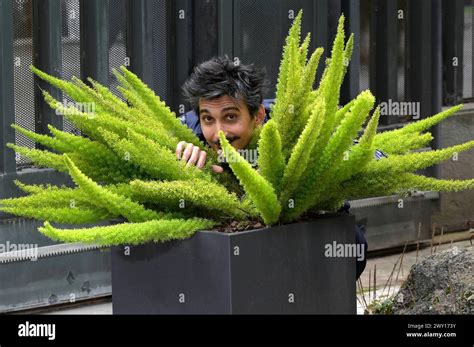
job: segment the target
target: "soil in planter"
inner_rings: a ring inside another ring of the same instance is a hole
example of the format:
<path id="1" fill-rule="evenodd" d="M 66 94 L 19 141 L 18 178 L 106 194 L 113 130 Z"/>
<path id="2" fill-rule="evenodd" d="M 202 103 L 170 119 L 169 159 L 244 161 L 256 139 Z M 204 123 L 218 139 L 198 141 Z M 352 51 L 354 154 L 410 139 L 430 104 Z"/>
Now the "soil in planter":
<path id="1" fill-rule="evenodd" d="M 229 223 L 222 224 L 211 230 L 219 231 L 217 232 L 232 233 L 250 230 L 263 228 L 264 226 L 261 222 L 255 221 L 233 221 Z"/>
<path id="2" fill-rule="evenodd" d="M 258 221 L 236 221 L 234 220 L 229 222 L 221 224 L 210 230 L 221 232 L 228 233 L 234 233 L 244 231 L 264 228 L 266 226 Z M 290 224 L 301 222 L 311 221 L 319 218 L 325 214 L 321 211 L 309 211 L 304 214 L 297 220 L 294 221 Z M 279 223 L 276 225 L 283 225 L 283 223 Z"/>

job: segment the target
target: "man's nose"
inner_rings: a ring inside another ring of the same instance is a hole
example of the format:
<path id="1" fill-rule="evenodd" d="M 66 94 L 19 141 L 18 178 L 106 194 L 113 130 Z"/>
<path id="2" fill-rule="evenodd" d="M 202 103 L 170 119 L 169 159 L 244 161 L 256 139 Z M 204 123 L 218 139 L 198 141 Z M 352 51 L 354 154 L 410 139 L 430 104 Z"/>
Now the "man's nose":
<path id="1" fill-rule="evenodd" d="M 226 132 L 224 125 L 225 124 L 220 123 L 222 122 L 217 121 L 216 124 L 216 133 L 218 133 L 220 131 Z"/>
<path id="2" fill-rule="evenodd" d="M 225 128 L 221 123 L 217 122 L 216 127 L 216 132 L 215 136 L 218 138 L 219 138 L 219 134 L 220 130 L 221 132 L 222 130 L 226 137 L 228 134 L 227 128 L 226 130 Z"/>
<path id="3" fill-rule="evenodd" d="M 218 144 L 220 143 L 219 132 L 222 131 L 227 139 L 228 137 L 228 131 L 225 130 L 218 126 L 216 128 L 216 133 L 215 131 L 214 137 L 213 139 L 214 143 Z"/>

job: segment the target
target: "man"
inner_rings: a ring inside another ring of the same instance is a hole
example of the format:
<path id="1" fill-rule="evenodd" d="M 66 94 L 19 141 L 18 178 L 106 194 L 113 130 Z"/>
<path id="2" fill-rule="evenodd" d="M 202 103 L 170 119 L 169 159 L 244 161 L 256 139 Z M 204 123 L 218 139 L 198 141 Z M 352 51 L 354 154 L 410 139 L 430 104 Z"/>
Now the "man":
<path id="1" fill-rule="evenodd" d="M 264 72 L 257 69 L 252 65 L 245 65 L 237 64 L 227 57 L 219 57 L 205 62 L 197 66 L 194 72 L 183 86 L 184 96 L 191 105 L 194 111 L 190 112 L 183 117 L 183 122 L 195 132 L 205 143 L 216 151 L 220 149 L 218 133 L 222 130 L 231 144 L 237 149 L 244 149 L 249 142 L 256 127 L 264 122 L 266 115 L 266 111 L 262 101 L 262 90 L 264 82 Z M 187 165 L 195 165 L 199 168 L 203 168 L 206 158 L 206 152 L 191 144 L 180 142 L 177 147 L 176 152 L 178 157 L 187 162 Z M 223 172 L 222 167 L 214 165 L 212 169 L 216 172 Z"/>
<path id="2" fill-rule="evenodd" d="M 198 65 L 183 87 L 184 96 L 194 109 L 182 117 L 182 122 L 192 129 L 199 138 L 216 151 L 220 150 L 219 138 L 218 134 L 221 129 L 229 141 L 237 150 L 245 148 L 250 141 L 255 128 L 267 120 L 271 100 L 263 100 L 264 72 L 251 65 L 236 64 L 228 56 L 214 58 Z M 186 162 L 188 166 L 195 165 L 199 168 L 203 168 L 206 160 L 206 152 L 191 144 L 183 141 L 178 143 L 176 150 L 177 158 Z M 356 230 L 356 243 L 365 245 L 364 250 L 367 251 L 367 243 L 361 230 L 357 225 Z M 362 274 L 366 264 L 365 255 L 362 261 L 357 260 L 357 279 Z M 212 165 L 213 171 L 221 173 L 225 170 L 218 165 Z M 348 213 L 350 207 L 347 202 L 341 210 Z"/>

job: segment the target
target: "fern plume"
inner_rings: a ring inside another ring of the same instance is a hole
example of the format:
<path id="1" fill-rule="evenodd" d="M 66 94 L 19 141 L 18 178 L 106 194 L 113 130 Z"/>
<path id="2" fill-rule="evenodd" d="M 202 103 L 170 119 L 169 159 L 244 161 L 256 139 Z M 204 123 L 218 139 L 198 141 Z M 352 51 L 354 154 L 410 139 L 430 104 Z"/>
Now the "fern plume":
<path id="1" fill-rule="evenodd" d="M 66 81 L 30 67 L 36 75 L 69 96 L 73 102 L 65 105 L 43 90 L 44 101 L 61 117 L 70 121 L 82 134 L 77 135 L 49 126 L 49 134 L 37 134 L 18 125 L 12 125 L 15 130 L 42 147 L 29 148 L 13 144 L 7 145 L 21 155 L 28 157 L 37 166 L 51 168 L 70 175 L 76 187 L 16 183 L 26 196 L 0 200 L 0 211 L 45 221 L 39 232 L 53 239 L 68 242 L 89 242 L 110 245 L 158 242 L 191 237 L 198 230 L 211 228 L 229 221 L 259 221 L 268 225 L 296 221 L 306 213 L 322 210 L 333 212 L 339 209 L 344 200 L 402 193 L 411 189 L 443 191 L 449 192 L 474 189 L 474 179 L 460 180 L 438 179 L 415 174 L 419 170 L 437 164 L 461 152 L 473 149 L 474 140 L 442 149 L 422 151 L 433 139 L 430 128 L 455 114 L 463 107 L 458 105 L 427 118 L 407 124 L 399 129 L 377 133 L 381 110 L 370 91 L 364 91 L 344 105 L 339 104 L 341 88 L 356 41 L 353 34 L 346 39 L 344 31 L 344 16 L 340 18 L 330 55 L 325 61 L 321 79 L 316 86 L 316 75 L 323 52 L 322 48 L 311 49 L 311 33 L 302 33 L 303 12 L 299 11 L 290 28 L 281 55 L 275 101 L 271 108 L 270 120 L 254 129 L 246 149 L 257 150 L 256 168 L 229 143 L 223 131 L 218 133 L 226 164 L 219 163 L 217 153 L 203 143 L 143 81 L 125 67 L 113 71 L 120 85 L 117 89 L 123 99 L 106 86 L 88 78 L 89 84 L 76 78 Z M 176 157 L 175 149 L 180 141 L 191 143 L 208 156 L 203 170 L 187 165 Z M 64 229 L 50 223 L 78 225 L 105 221 L 117 218 L 125 219 L 124 224 Z M 224 173 L 214 173 L 211 164 L 220 164 L 225 168 Z M 81 103 L 93 104 L 95 111 L 85 113 Z"/>

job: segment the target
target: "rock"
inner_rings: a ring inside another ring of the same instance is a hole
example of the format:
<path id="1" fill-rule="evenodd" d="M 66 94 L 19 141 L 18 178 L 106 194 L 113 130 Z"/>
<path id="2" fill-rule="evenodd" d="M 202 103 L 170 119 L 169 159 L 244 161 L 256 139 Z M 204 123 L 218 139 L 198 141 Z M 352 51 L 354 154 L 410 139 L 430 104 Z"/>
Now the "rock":
<path id="1" fill-rule="evenodd" d="M 471 247 L 461 250 L 456 247 L 454 247 L 445 251 L 429 256 L 417 264 L 413 265 L 407 279 L 400 289 L 393 302 L 393 314 L 474 314 L 474 249 Z"/>

